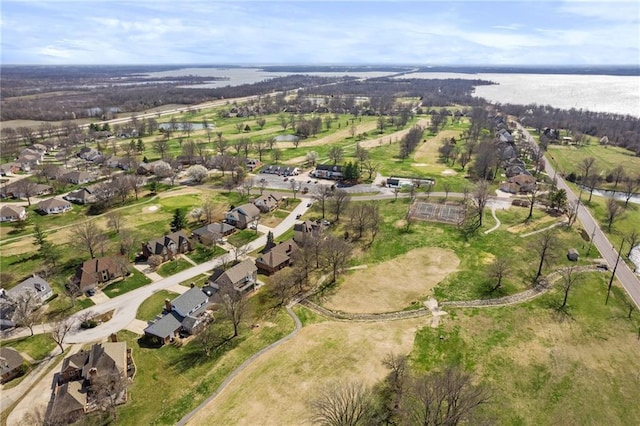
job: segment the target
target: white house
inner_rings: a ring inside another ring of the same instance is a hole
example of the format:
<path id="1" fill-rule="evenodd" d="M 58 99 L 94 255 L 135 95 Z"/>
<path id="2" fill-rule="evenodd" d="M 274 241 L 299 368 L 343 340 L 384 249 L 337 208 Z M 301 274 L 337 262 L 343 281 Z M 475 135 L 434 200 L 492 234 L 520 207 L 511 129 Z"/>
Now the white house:
<path id="1" fill-rule="evenodd" d="M 5 205 L 0 208 L 0 222 L 13 222 L 26 219 L 26 209 L 21 206 Z"/>
<path id="2" fill-rule="evenodd" d="M 55 198 L 50 199 L 44 200 L 38 203 L 38 210 L 39 210 L 46 214 L 54 214 L 63 213 L 71 210 L 73 205 L 68 201 Z"/>

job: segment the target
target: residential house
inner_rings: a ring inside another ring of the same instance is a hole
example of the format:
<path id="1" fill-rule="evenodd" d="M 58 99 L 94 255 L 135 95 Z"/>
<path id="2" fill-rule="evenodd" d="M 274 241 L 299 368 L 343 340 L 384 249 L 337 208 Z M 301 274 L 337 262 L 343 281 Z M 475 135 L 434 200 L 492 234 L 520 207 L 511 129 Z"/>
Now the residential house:
<path id="1" fill-rule="evenodd" d="M 204 226 L 193 231 L 192 236 L 202 243 L 203 238 L 212 238 L 216 240 L 225 236 L 227 236 L 234 232 L 236 228 L 230 224 L 224 223 L 213 223 Z"/>
<path id="2" fill-rule="evenodd" d="M 100 161 L 104 158 L 101 152 L 93 148 L 85 147 L 78 152 L 77 156 L 87 161 L 94 162 L 98 162 Z"/>
<path id="3" fill-rule="evenodd" d="M 294 240 L 290 239 L 273 247 L 256 259 L 255 264 L 259 271 L 264 273 L 270 275 L 292 264 L 292 255 L 300 249 Z"/>
<path id="4" fill-rule="evenodd" d="M 0 165 L 0 176 L 5 176 L 12 175 L 20 171 L 20 169 L 19 165 L 14 162 L 10 162 L 12 163 L 5 163 Z"/>
<path id="5" fill-rule="evenodd" d="M 325 165 L 321 164 L 316 166 L 316 169 L 312 173 L 312 175 L 318 178 L 330 179 L 334 179 L 338 180 L 342 178 L 343 174 L 343 170 L 342 166 L 338 165 Z"/>
<path id="6" fill-rule="evenodd" d="M 521 174 L 509 178 L 506 182 L 502 182 L 498 188 L 503 191 L 516 194 L 519 193 L 528 193 L 534 191 L 536 188 L 536 178 L 530 175 L 526 174 Z"/>
<path id="7" fill-rule="evenodd" d="M 84 187 L 75 191 L 69 192 L 67 195 L 63 196 L 64 199 L 78 204 L 86 204 L 94 202 L 96 199 L 91 190 L 85 187 Z"/>
<path id="8" fill-rule="evenodd" d="M 253 203 L 255 206 L 259 208 L 260 212 L 267 213 L 276 209 L 277 209 L 283 198 L 282 196 L 268 192 L 270 193 L 265 193 L 254 200 Z"/>
<path id="9" fill-rule="evenodd" d="M 247 203 L 235 208 L 227 213 L 226 218 L 226 222 L 240 229 L 245 229 L 249 226 L 257 226 L 257 223 L 260 217 L 260 210 L 254 204 Z"/>
<path id="10" fill-rule="evenodd" d="M 48 179 L 58 179 L 68 172 L 65 168 L 56 165 L 50 164 L 48 164 L 44 166 L 42 170 L 42 174 Z"/>
<path id="11" fill-rule="evenodd" d="M 93 180 L 93 176 L 87 172 L 79 171 L 71 171 L 61 176 L 60 179 L 62 181 L 77 185 L 89 183 Z"/>
<path id="12" fill-rule="evenodd" d="M 29 291 L 34 293 L 37 299 L 40 303 L 44 303 L 53 296 L 53 292 L 49 283 L 38 275 L 33 274 L 32 276 L 21 282 L 12 288 L 6 291 L 6 295 L 10 298 L 15 298 L 23 292 Z"/>
<path id="13" fill-rule="evenodd" d="M 86 413 L 96 410 L 112 402 L 101 400 L 101 393 L 90 392 L 91 386 L 100 380 L 113 384 L 121 380 L 129 380 L 134 374 L 134 367 L 131 350 L 127 348 L 126 342 L 107 342 L 93 345 L 89 350 L 76 353 L 64 359 L 58 378 L 53 391 L 53 399 L 50 409 L 47 413 L 49 423 L 56 424 L 63 422 L 72 423 L 78 420 Z M 112 385 L 112 391 L 118 392 L 115 398 L 116 404 L 124 404 L 128 398 L 126 386 L 121 387 Z"/>
<path id="14" fill-rule="evenodd" d="M 215 269 L 209 279 L 209 286 L 215 289 L 218 289 L 225 286 L 231 286 L 237 291 L 241 293 L 245 293 L 254 289 L 257 281 L 257 268 L 253 261 L 247 259 L 226 270 L 220 269 Z"/>
<path id="15" fill-rule="evenodd" d="M 120 256 L 107 256 L 105 257 L 95 258 L 85 261 L 77 267 L 75 274 L 72 281 L 78 286 L 81 292 L 86 292 L 87 290 L 94 289 L 116 278 L 124 276 L 128 272 L 127 267 L 127 260 Z"/>
<path id="16" fill-rule="evenodd" d="M 72 205 L 69 201 L 56 198 L 49 198 L 51 199 L 44 200 L 38 203 L 38 209 L 45 214 L 55 214 L 64 213 L 72 209 Z"/>
<path id="17" fill-rule="evenodd" d="M 25 207 L 15 205 L 3 205 L 0 209 L 0 222 L 13 222 L 18 221 L 25 220 L 27 216 Z"/>
<path id="18" fill-rule="evenodd" d="M 147 258 L 153 255 L 158 255 L 162 257 L 164 262 L 174 258 L 179 254 L 190 252 L 193 248 L 192 243 L 184 231 L 180 230 L 151 241 L 142 244 L 143 255 Z"/>
<path id="19" fill-rule="evenodd" d="M 294 235 L 293 240 L 300 245 L 303 245 L 305 240 L 314 233 L 319 233 L 324 229 L 324 225 L 318 221 L 314 221 L 306 220 L 306 221 L 299 223 L 294 224 Z"/>
<path id="20" fill-rule="evenodd" d="M 5 383 L 14 378 L 20 375 L 24 361 L 19 352 L 12 348 L 8 347 L 0 347 L 0 383 Z"/>
<path id="21" fill-rule="evenodd" d="M 30 196 L 40 196 L 44 195 L 49 194 L 53 192 L 53 188 L 49 185 L 41 184 L 30 185 L 26 186 L 20 181 L 16 181 L 4 186 L 0 190 L 0 198 L 27 198 L 27 194 L 26 191 L 28 190 Z"/>
<path id="22" fill-rule="evenodd" d="M 182 333 L 189 334 L 195 334 L 202 324 L 206 323 L 211 317 L 207 314 L 206 309 L 210 306 L 209 297 L 203 290 L 193 284 L 190 289 L 171 301 L 165 299 L 165 315 L 159 319 L 152 322 L 144 331 L 145 335 L 159 339 L 162 344 L 168 343 L 173 339 Z"/>
<path id="23" fill-rule="evenodd" d="M 163 160 L 158 160 L 148 163 L 143 163 L 139 164 L 137 171 L 136 169 L 137 174 L 144 175 L 148 175 L 155 174 L 155 170 L 157 166 L 159 166 L 171 169 L 171 165 Z"/>

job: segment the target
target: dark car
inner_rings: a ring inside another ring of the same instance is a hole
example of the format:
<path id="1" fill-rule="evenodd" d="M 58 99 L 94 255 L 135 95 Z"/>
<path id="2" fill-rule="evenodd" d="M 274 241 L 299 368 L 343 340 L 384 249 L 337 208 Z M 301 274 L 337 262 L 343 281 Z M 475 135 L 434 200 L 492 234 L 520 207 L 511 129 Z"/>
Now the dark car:
<path id="1" fill-rule="evenodd" d="M 95 289 L 89 289 L 86 291 L 86 295 L 90 297 L 95 295 Z"/>
<path id="2" fill-rule="evenodd" d="M 297 214 L 296 217 L 296 219 L 300 219 L 301 218 L 301 214 Z"/>

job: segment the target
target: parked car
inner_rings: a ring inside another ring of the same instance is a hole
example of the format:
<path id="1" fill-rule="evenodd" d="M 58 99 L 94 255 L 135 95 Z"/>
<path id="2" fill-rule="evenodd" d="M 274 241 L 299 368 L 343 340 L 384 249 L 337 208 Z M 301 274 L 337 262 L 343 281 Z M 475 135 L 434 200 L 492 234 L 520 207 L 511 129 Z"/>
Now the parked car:
<path id="1" fill-rule="evenodd" d="M 303 194 L 307 194 L 309 191 L 308 187 L 304 187 L 302 191 Z"/>
<path id="2" fill-rule="evenodd" d="M 289 180 L 288 179 L 290 178 L 286 177 L 284 179 L 285 182 Z"/>
<path id="3" fill-rule="evenodd" d="M 311 202 L 307 204 L 307 207 L 311 207 L 312 203 Z"/>
<path id="4" fill-rule="evenodd" d="M 95 289 L 89 289 L 86 291 L 86 295 L 90 297 L 95 295 Z"/>
<path id="5" fill-rule="evenodd" d="M 296 219 L 300 219 L 301 218 L 301 214 L 297 214 L 296 217 Z"/>

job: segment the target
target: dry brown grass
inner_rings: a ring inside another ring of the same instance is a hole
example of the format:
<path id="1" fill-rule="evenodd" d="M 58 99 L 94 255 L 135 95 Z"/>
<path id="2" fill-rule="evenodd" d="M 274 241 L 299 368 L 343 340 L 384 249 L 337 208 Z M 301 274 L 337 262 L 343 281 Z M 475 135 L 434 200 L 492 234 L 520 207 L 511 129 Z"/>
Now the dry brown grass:
<path id="1" fill-rule="evenodd" d="M 460 261 L 453 251 L 439 248 L 419 248 L 394 259 L 366 269 L 361 269 L 349 274 L 336 292 L 324 304 L 327 308 L 348 312 L 360 313 L 397 311 L 428 295 L 436 284 L 443 280 L 446 276 L 457 269 Z"/>
<path id="2" fill-rule="evenodd" d="M 263 356 L 238 375 L 220 395 L 196 415 L 188 424 L 193 425 L 209 424 L 226 425 L 292 425 L 309 424 L 307 401 L 317 387 L 333 380 L 362 381 L 369 385 L 383 378 L 388 372 L 380 362 L 389 353 L 406 354 L 410 352 L 418 327 L 424 325 L 424 318 L 380 323 L 343 323 L 325 322 L 304 327 L 296 337 Z"/>
<path id="3" fill-rule="evenodd" d="M 416 151 L 414 155 L 414 161 L 428 167 L 436 172 L 443 172 L 450 167 L 437 161 L 440 158 L 438 150 L 441 145 L 443 140 L 459 136 L 461 132 L 457 130 L 445 130 L 440 132 L 435 136 L 431 138 L 421 145 Z"/>

